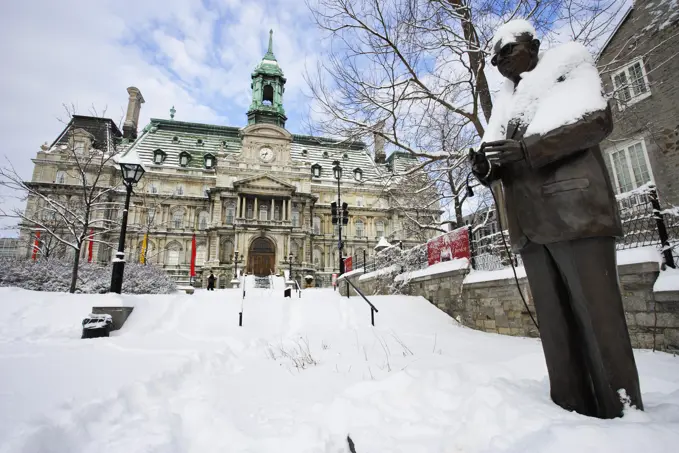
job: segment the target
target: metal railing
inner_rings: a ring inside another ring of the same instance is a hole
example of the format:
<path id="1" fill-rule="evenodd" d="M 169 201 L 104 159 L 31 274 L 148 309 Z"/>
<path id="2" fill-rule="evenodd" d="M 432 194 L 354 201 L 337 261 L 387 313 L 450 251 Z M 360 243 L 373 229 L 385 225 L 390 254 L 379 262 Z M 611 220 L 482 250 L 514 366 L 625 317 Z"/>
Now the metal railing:
<path id="1" fill-rule="evenodd" d="M 374 315 L 376 313 L 380 311 L 372 304 L 358 287 L 351 282 L 351 280 L 347 278 L 343 279 L 346 281 L 348 286 L 350 285 L 355 290 L 357 294 L 359 294 L 370 307 L 371 309 L 371 325 L 375 326 Z M 350 295 L 349 292 L 349 288 L 347 286 L 347 299 Z"/>

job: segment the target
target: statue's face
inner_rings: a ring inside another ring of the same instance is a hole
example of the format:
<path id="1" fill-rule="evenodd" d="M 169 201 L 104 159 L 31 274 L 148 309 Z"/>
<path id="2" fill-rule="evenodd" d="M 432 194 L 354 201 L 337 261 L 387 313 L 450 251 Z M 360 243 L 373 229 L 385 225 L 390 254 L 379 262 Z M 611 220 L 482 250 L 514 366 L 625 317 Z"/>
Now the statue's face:
<path id="1" fill-rule="evenodd" d="M 538 61 L 539 41 L 534 39 L 520 39 L 515 42 L 505 44 L 499 49 L 491 60 L 491 64 L 498 67 L 499 72 L 505 77 L 512 80 L 517 81 L 521 73 L 534 69 Z"/>

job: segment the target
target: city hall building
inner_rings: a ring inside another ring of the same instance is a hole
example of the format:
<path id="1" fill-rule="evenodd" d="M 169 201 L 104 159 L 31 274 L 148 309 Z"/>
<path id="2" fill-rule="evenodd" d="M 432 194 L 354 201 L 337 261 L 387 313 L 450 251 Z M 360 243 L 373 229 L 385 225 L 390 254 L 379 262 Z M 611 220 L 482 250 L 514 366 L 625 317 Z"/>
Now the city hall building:
<path id="1" fill-rule="evenodd" d="M 339 163 L 342 169 L 340 182 L 341 200 L 349 205 L 349 223 L 342 227 L 343 255 L 370 255 L 381 237 L 409 246 L 422 241 L 410 234 L 404 210 L 395 208 L 395 174 L 418 162 L 405 153 L 384 154 L 384 140 L 376 139 L 374 149 L 368 149 L 363 143 L 292 134 L 287 130 L 284 104 L 285 76 L 273 53 L 270 37 L 268 51 L 251 75 L 252 102 L 247 113 L 247 126 L 237 127 L 176 121 L 173 108 L 170 119 L 153 119 L 139 132 L 137 123 L 144 99 L 139 89 L 130 86 L 127 115 L 121 132 L 111 119 L 75 116 L 52 145 L 44 145 L 34 160 L 35 167 L 31 184 L 64 197 L 77 188 L 78 181 L 69 170 L 72 156 L 64 150 L 73 148 L 82 153 L 113 144 L 123 159 L 140 159 L 146 172 L 134 191 L 129 214 L 126 245 L 126 261 L 141 261 L 162 267 L 180 283 L 188 283 L 193 239 L 195 235 L 197 282 L 204 284 L 211 271 L 217 278 L 217 287 L 226 287 L 234 276 L 234 266 L 260 276 L 276 274 L 289 267 L 289 256 L 293 257 L 293 276 L 301 280 L 311 274 L 315 286 L 327 286 L 338 269 L 338 227 L 331 222 L 331 203 L 338 200 L 338 183 L 332 168 Z M 110 192 L 115 212 L 101 215 L 119 215 L 124 197 L 120 171 L 113 160 L 100 181 L 120 189 Z M 110 235 L 110 245 L 94 242 L 91 253 L 96 261 L 109 263 L 117 243 L 117 232 Z M 24 256 L 31 257 L 36 226 L 23 221 L 20 225 Z M 438 219 L 440 212 L 437 204 L 431 209 L 421 208 L 411 215 Z M 26 213 L 41 209 L 35 197 L 29 197 Z M 89 251 L 82 250 L 83 259 Z"/>

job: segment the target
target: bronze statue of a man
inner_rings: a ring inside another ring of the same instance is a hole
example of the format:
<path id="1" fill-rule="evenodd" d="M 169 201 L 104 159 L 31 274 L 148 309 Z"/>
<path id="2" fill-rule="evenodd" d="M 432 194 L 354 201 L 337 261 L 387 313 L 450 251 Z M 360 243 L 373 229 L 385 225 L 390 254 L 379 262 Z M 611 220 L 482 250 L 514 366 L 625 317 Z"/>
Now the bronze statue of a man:
<path id="1" fill-rule="evenodd" d="M 521 254 L 532 294 L 549 375 L 552 401 L 565 409 L 600 418 L 614 418 L 622 415 L 623 405 L 621 398 L 624 391 L 634 407 L 643 409 L 637 370 L 625 319 L 616 266 L 615 237 L 623 234 L 612 185 L 606 169 L 599 145 L 612 131 L 611 111 L 602 95 L 601 82 L 591 57 L 584 47 L 575 43 L 564 44 L 539 55 L 540 44 L 530 23 L 518 19 L 499 28 L 493 41 L 492 63 L 507 80 L 495 102 L 492 116 L 482 142 L 483 153 L 471 154 L 473 172 L 484 186 L 500 179 L 505 194 L 508 228 L 513 249 Z"/>

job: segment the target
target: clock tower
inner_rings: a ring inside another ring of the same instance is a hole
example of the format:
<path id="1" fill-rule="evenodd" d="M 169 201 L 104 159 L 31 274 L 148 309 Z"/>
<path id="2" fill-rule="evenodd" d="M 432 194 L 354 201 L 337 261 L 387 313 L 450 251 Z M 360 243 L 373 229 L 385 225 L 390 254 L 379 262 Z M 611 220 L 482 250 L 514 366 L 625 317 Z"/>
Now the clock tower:
<path id="1" fill-rule="evenodd" d="M 252 102 L 247 113 L 248 121 L 248 125 L 263 123 L 273 124 L 280 127 L 284 128 L 287 118 L 283 106 L 283 99 L 284 87 L 286 80 L 272 50 L 273 44 L 272 38 L 273 30 L 270 30 L 268 50 L 262 60 L 255 69 L 251 76 L 252 80 L 251 86 L 252 90 Z"/>

